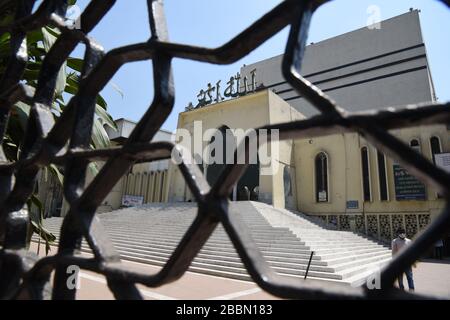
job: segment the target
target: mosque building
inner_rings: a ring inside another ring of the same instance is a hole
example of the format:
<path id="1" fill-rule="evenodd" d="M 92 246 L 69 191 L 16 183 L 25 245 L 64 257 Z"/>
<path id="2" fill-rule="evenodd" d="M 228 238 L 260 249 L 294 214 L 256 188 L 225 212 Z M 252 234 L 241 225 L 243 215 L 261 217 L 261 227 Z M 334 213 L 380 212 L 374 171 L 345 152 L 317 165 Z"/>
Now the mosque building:
<path id="1" fill-rule="evenodd" d="M 436 190 L 409 174 L 402 166 L 383 154 L 357 133 L 340 133 L 332 135 L 267 143 L 271 153 L 265 159 L 258 155 L 229 196 L 232 201 L 248 200 L 264 202 L 279 208 L 294 210 L 319 217 L 343 230 L 354 230 L 385 241 L 390 241 L 399 227 L 405 227 L 408 237 L 413 237 L 431 222 L 444 207 L 445 203 Z M 437 101 L 426 50 L 421 30 L 418 9 L 381 22 L 379 29 L 363 28 L 306 46 L 301 74 L 347 110 L 353 112 L 382 109 L 389 107 Z M 243 131 L 268 125 L 300 120 L 315 116 L 319 112 L 285 81 L 281 72 L 282 54 L 241 68 L 240 72 L 225 81 L 207 84 L 197 95 L 198 101 L 187 104 L 186 110 L 179 114 L 177 133 L 160 131 L 153 141 L 175 141 L 189 149 L 209 183 L 215 183 L 226 164 L 215 163 L 208 157 L 215 156 L 208 147 L 215 143 L 219 132 L 224 143 L 233 138 L 239 143 L 240 139 L 229 135 L 234 129 Z M 166 160 L 147 164 L 137 164 L 119 182 L 103 203 L 100 211 L 111 211 L 123 206 L 138 205 L 151 202 L 179 202 L 194 201 L 189 189 L 175 164 Z M 444 170 L 450 170 L 449 125 L 432 125 L 394 130 L 390 132 Z M 107 131 L 113 143 L 122 144 L 136 124 L 131 121 L 119 119 L 119 132 Z M 188 142 L 181 134 L 187 132 L 194 136 L 200 132 L 200 145 Z M 61 216 L 66 211 L 64 201 L 51 200 L 48 208 L 58 206 Z M 226 161 L 234 151 L 224 148 L 221 157 Z M 268 167 L 277 169 L 267 174 Z"/>

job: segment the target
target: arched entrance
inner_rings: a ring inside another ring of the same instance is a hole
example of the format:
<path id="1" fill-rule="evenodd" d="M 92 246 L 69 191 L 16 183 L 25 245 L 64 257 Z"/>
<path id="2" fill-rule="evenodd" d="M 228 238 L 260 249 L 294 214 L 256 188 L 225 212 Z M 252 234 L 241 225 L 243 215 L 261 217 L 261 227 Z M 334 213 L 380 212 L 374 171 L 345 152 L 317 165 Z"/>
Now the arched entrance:
<path id="1" fill-rule="evenodd" d="M 218 130 L 221 136 L 222 145 L 221 154 L 216 154 L 217 150 L 212 149 L 209 155 L 217 161 L 209 164 L 206 169 L 206 178 L 209 184 L 211 185 L 215 184 L 226 166 L 226 160 L 232 158 L 236 164 L 236 158 L 234 154 L 236 149 L 235 137 L 229 127 L 225 126 L 221 126 Z M 259 185 L 259 158 L 256 164 L 250 164 L 244 174 L 238 182 L 236 187 L 230 195 L 230 199 L 239 201 L 248 200 L 258 201 Z M 217 142 L 215 136 L 213 136 L 210 141 L 210 146 Z"/>

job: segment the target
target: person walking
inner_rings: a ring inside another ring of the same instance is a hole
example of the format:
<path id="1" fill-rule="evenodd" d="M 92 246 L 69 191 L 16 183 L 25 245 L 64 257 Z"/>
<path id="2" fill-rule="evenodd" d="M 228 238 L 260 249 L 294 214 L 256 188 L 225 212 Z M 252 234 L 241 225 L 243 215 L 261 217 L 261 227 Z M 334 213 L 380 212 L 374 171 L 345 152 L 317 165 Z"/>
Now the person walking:
<path id="1" fill-rule="evenodd" d="M 443 249 L 444 245 L 442 239 L 440 239 L 434 244 L 435 250 L 435 258 L 439 260 L 442 260 L 443 258 Z"/>
<path id="2" fill-rule="evenodd" d="M 394 256 L 397 254 L 412 242 L 411 241 L 410 239 L 406 238 L 406 233 L 404 229 L 400 227 L 397 231 L 397 238 L 395 238 L 392 242 L 392 255 Z M 406 269 L 404 273 L 405 273 L 407 279 L 408 285 L 410 291 L 414 291 L 414 285 L 412 268 L 411 266 Z M 397 278 L 399 286 L 400 289 L 404 290 L 403 279 L 403 273 Z"/>

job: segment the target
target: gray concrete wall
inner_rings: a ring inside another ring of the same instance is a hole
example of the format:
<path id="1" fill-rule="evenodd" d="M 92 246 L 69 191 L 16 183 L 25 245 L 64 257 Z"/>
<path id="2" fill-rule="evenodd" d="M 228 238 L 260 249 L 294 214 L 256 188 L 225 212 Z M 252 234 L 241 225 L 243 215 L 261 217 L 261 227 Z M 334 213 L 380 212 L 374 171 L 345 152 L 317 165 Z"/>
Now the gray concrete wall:
<path id="1" fill-rule="evenodd" d="M 371 30 L 365 27 L 348 33 L 307 46 L 301 71 L 303 76 L 321 89 L 341 106 L 350 111 L 357 111 L 429 101 L 435 100 L 434 96 L 426 53 L 421 31 L 418 11 L 415 10 L 381 22 L 381 28 Z M 257 85 L 274 90 L 279 95 L 307 117 L 319 113 L 286 82 L 281 74 L 281 65 L 283 54 L 275 57 L 245 66 L 241 70 L 242 76 L 248 76 L 252 70 L 256 69 L 256 77 Z"/>

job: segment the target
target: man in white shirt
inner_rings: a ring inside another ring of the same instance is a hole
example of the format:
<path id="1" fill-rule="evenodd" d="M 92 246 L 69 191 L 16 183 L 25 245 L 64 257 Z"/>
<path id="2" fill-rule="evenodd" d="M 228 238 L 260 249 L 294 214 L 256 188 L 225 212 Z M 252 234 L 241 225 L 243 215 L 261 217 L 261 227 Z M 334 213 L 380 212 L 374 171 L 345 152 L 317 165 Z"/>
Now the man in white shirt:
<path id="1" fill-rule="evenodd" d="M 393 240 L 392 243 L 392 254 L 393 256 L 400 252 L 402 250 L 408 245 L 411 243 L 411 239 L 406 238 L 406 233 L 404 229 L 400 228 L 397 232 L 398 237 Z M 410 266 L 409 268 L 405 270 L 405 274 L 408 282 L 408 286 L 410 291 L 414 291 L 414 285 L 412 269 Z M 402 274 L 398 277 L 398 281 L 399 287 L 400 289 L 404 289 L 403 280 L 403 274 Z"/>

